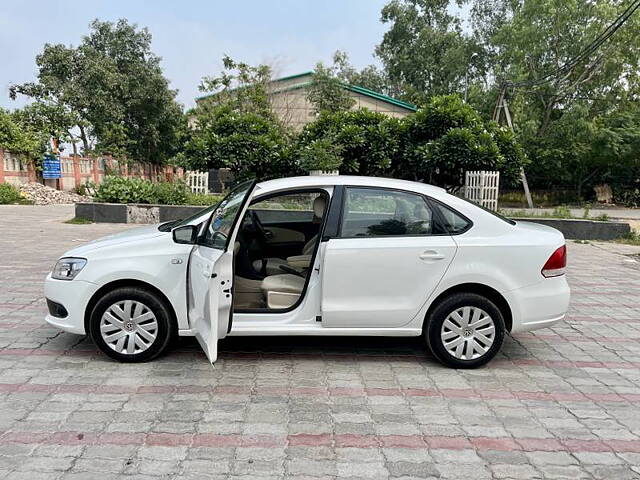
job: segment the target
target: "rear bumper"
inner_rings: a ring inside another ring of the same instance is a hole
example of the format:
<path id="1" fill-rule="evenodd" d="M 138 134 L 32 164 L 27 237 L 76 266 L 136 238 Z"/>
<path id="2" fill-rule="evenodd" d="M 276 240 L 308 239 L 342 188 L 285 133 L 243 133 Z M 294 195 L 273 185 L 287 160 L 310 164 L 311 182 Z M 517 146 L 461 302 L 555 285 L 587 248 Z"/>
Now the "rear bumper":
<path id="1" fill-rule="evenodd" d="M 512 310 L 513 319 L 511 333 L 523 332 L 548 327 L 564 319 L 569 306 L 570 298 L 570 289 L 565 275 L 557 277 L 544 279 L 537 284 L 514 290 L 509 292 L 505 295 Z"/>
<path id="2" fill-rule="evenodd" d="M 51 301 L 63 306 L 66 311 L 67 315 L 63 317 L 55 316 L 50 311 L 45 318 L 46 322 L 59 329 L 71 333 L 85 335 L 84 320 L 86 307 L 93 294 L 98 290 L 99 286 L 93 283 L 76 279 L 69 281 L 52 279 L 50 273 L 45 280 L 45 297 Z"/>

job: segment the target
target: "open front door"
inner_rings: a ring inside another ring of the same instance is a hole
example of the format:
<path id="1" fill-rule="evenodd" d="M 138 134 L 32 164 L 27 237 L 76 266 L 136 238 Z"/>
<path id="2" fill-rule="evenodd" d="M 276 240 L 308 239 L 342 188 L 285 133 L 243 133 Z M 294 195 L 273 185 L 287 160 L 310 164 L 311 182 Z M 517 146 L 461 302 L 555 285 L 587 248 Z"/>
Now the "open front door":
<path id="1" fill-rule="evenodd" d="M 222 201 L 204 227 L 198 240 L 192 251 L 189 262 L 189 321 L 197 339 L 211 363 L 217 360 L 218 340 L 225 337 L 231 328 L 232 316 L 233 287 L 234 241 L 239 220 L 243 216 L 255 186 L 255 181 L 240 184 Z"/>

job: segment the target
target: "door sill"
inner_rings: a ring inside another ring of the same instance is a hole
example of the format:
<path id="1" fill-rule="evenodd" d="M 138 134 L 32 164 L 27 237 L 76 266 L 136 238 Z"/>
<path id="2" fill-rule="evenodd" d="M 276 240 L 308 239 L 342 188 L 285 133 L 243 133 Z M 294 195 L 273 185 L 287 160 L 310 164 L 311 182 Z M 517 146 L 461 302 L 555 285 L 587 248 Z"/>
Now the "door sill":
<path id="1" fill-rule="evenodd" d="M 250 325 L 243 325 L 235 324 L 228 336 L 396 336 L 400 337 L 411 336 L 419 336 L 423 333 L 421 328 L 369 328 L 363 327 L 357 328 L 330 328 L 324 327 L 320 324 L 292 326 L 276 326 L 268 327 L 264 326 L 258 327 Z"/>

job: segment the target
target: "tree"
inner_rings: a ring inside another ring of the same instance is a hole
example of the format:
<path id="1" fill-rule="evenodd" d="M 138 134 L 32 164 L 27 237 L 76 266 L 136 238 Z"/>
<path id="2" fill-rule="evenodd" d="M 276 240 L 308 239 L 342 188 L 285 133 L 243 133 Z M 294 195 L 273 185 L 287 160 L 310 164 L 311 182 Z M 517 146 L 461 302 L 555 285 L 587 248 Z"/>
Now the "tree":
<path id="1" fill-rule="evenodd" d="M 488 3 L 483 0 L 475 0 L 473 16 L 477 38 L 492 57 L 492 74 L 499 81 L 536 82 L 578 56 L 626 8 L 628 2 L 573 0 L 559 2 L 554 0 L 529 0 L 525 2 L 514 2 L 510 0 L 494 0 Z M 640 16 L 635 14 L 604 44 L 594 52 L 542 85 L 516 92 L 523 103 L 518 118 L 535 122 L 535 135 L 544 135 L 552 124 L 576 103 L 587 107 L 591 116 L 607 111 L 621 100 L 637 96 L 639 83 L 637 72 L 640 67 L 636 32 L 640 27 Z"/>
<path id="2" fill-rule="evenodd" d="M 20 116 L 14 113 L 10 113 L 5 110 L 0 108 L 0 149 L 4 149 L 16 154 L 25 154 L 30 160 L 34 160 L 45 152 L 48 137 L 31 128 L 20 121 Z"/>
<path id="3" fill-rule="evenodd" d="M 312 82 L 307 91 L 307 100 L 314 106 L 314 110 L 316 114 L 327 113 L 333 113 L 348 110 L 355 105 L 355 100 L 345 89 L 343 84 L 335 75 L 333 69 L 325 67 L 322 63 L 318 63 L 315 68 Z"/>
<path id="4" fill-rule="evenodd" d="M 139 28 L 123 19 L 115 23 L 95 20 L 90 25 L 90 32 L 77 47 L 46 44 L 41 54 L 36 57 L 38 72 L 37 81 L 11 86 L 10 93 L 14 99 L 19 93 L 31 97 L 41 104 L 41 109 L 54 109 L 73 121 L 86 154 L 92 150 L 92 138 L 96 141 L 95 148 L 100 151 L 108 151 L 141 161 L 163 163 L 173 156 L 178 148 L 178 133 L 184 121 L 181 108 L 175 101 L 176 92 L 170 89 L 160 67 L 160 58 L 151 51 L 151 35 L 146 28 Z"/>
<path id="5" fill-rule="evenodd" d="M 340 80 L 345 83 L 365 88 L 388 95 L 393 96 L 399 95 L 401 93 L 393 89 L 384 71 L 380 70 L 376 65 L 370 65 L 359 71 L 351 64 L 347 53 L 339 50 L 334 53 L 333 62 L 331 69 L 334 75 Z"/>
<path id="6" fill-rule="evenodd" d="M 13 113 L 14 118 L 22 125 L 35 132 L 39 132 L 45 140 L 53 139 L 61 149 L 62 143 L 71 142 L 73 147 L 74 153 L 77 153 L 76 142 L 79 140 L 72 130 L 77 123 L 77 117 L 59 106 L 53 103 L 41 101 L 37 101 L 27 105 L 21 109 L 17 109 Z"/>
<path id="7" fill-rule="evenodd" d="M 492 123 L 485 123 L 477 112 L 456 95 L 433 97 L 430 102 L 415 114 L 404 119 L 405 126 L 402 154 L 395 157 L 398 161 L 391 166 L 392 175 L 401 178 L 423 181 L 455 191 L 464 185 L 465 170 L 501 170 L 503 184 L 515 183 L 519 178 L 520 168 L 527 163 L 526 157 L 511 132 Z"/>
<path id="8" fill-rule="evenodd" d="M 338 170 L 343 161 L 341 155 L 342 149 L 341 145 L 335 143 L 333 138 L 327 136 L 313 140 L 299 149 L 298 153 L 301 168 L 306 171 L 320 170 L 321 171 L 331 171 Z"/>
<path id="9" fill-rule="evenodd" d="M 398 154 L 399 148 L 401 124 L 399 120 L 380 113 L 364 109 L 333 112 L 322 112 L 315 121 L 306 125 L 301 132 L 298 139 L 298 149 L 303 149 L 320 139 L 329 138 L 339 148 L 343 162 L 340 168 L 341 173 L 364 175 L 383 175 L 387 174 L 392 163 L 394 156 Z"/>
<path id="10" fill-rule="evenodd" d="M 595 51 L 576 62 L 570 63 L 599 36 L 629 4 L 620 2 L 577 0 L 559 2 L 552 0 L 529 0 L 525 2 L 498 0 L 487 2 L 476 0 L 473 7 L 473 22 L 476 36 L 491 59 L 491 72 L 496 81 L 507 80 L 525 85 L 508 91 L 518 135 L 531 160 L 530 172 L 532 186 L 571 188 L 582 196 L 586 187 L 604 181 L 620 159 L 598 146 L 607 135 L 607 126 L 613 113 L 629 109 L 638 99 L 638 74 L 639 65 L 637 31 L 640 26 L 640 17 L 636 14 L 631 16 L 623 26 Z M 553 74 L 562 67 L 561 74 Z"/>
<path id="11" fill-rule="evenodd" d="M 295 161 L 291 153 L 290 142 L 290 134 L 278 120 L 272 111 L 268 95 L 270 76 L 270 69 L 263 65 L 255 67 L 224 57 L 223 61 L 225 69 L 219 77 L 204 77 L 200 89 L 209 95 L 199 101 L 198 105 L 191 113 L 194 128 L 190 131 L 185 151 L 185 163 L 190 169 L 205 170 L 212 168 L 230 168 L 237 179 L 254 178 L 265 179 L 288 175 L 296 170 Z"/>
<path id="12" fill-rule="evenodd" d="M 376 55 L 382 60 L 387 78 L 395 90 L 403 92 L 402 97 L 416 104 L 422 104 L 432 96 L 453 93 L 462 93 L 469 77 L 483 73 L 477 69 L 470 72 L 470 64 L 472 60 L 480 65 L 478 57 L 482 52 L 473 39 L 463 33 L 461 19 L 449 11 L 449 0 L 393 0 L 383 7 L 380 21 L 391 26 L 376 49 Z"/>

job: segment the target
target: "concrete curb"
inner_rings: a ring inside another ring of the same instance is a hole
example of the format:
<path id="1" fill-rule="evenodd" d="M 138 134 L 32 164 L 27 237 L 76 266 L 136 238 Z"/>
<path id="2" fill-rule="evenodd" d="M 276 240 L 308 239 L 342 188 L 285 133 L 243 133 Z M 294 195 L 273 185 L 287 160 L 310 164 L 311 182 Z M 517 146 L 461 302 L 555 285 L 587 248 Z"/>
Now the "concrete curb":
<path id="1" fill-rule="evenodd" d="M 94 203 L 77 203 L 75 207 L 75 216 L 87 219 L 97 223 L 119 223 L 150 224 L 159 223 L 186 218 L 191 215 L 206 208 L 205 206 L 166 205 L 134 204 Z"/>
<path id="2" fill-rule="evenodd" d="M 579 219 L 534 218 L 512 218 L 517 221 L 523 221 L 546 225 L 554 228 L 562 232 L 567 239 L 596 240 L 611 240 L 623 237 L 629 234 L 631 230 L 628 223 L 621 222 L 599 221 Z"/>

